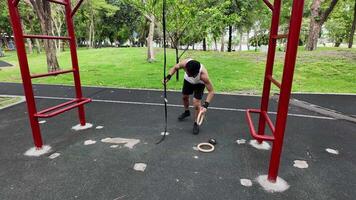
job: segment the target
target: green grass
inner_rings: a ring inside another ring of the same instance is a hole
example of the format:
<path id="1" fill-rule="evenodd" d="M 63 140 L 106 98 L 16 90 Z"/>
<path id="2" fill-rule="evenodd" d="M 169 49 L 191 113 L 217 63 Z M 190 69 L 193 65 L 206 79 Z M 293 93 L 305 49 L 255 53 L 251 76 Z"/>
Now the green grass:
<path id="1" fill-rule="evenodd" d="M 156 57 L 157 61 L 153 63 L 147 63 L 145 59 L 146 53 L 146 48 L 105 48 L 101 49 L 79 49 L 78 54 L 81 72 L 82 84 L 89 86 L 104 86 L 134 88 L 149 88 L 162 89 L 161 81 L 163 71 L 163 53 L 162 49 L 156 49 L 157 56 Z M 317 92 L 356 93 L 356 50 L 332 48 L 319 48 L 317 51 L 309 52 L 300 49 L 298 56 L 293 88 L 293 92 Z M 216 91 L 223 92 L 245 92 L 260 93 L 263 79 L 266 53 L 249 51 L 250 52 L 237 52 L 229 53 L 193 51 L 188 51 L 184 57 L 192 57 L 200 61 L 206 66 L 208 70 Z M 7 57 L 0 58 L 15 65 L 15 67 L 9 68 L 2 68 L 0 72 L 0 81 L 5 82 L 21 82 L 17 58 L 15 52 L 6 52 Z M 46 73 L 46 64 L 44 55 L 33 54 L 28 56 L 32 73 Z M 73 83 L 71 75 L 61 75 L 61 76 L 39 79 L 35 79 L 33 83 L 64 84 L 70 85 Z M 281 78 L 284 54 L 283 52 L 277 52 L 274 74 L 277 80 Z M 60 64 L 63 69 L 70 69 L 70 55 L 68 51 L 60 54 L 59 59 Z M 181 89 L 183 74 L 181 71 L 180 75 L 181 79 L 177 82 L 172 80 L 169 84 L 169 89 L 173 89 L 177 90 Z M 168 62 L 169 66 L 173 65 L 175 60 L 174 51 L 170 49 L 168 52 Z"/>

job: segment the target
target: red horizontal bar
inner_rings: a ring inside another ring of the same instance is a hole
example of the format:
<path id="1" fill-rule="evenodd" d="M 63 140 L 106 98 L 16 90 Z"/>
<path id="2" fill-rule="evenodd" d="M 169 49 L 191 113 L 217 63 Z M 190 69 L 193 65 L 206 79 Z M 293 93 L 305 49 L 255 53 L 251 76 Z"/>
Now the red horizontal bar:
<path id="1" fill-rule="evenodd" d="M 65 1 L 61 0 L 46 0 L 48 1 L 59 4 L 63 5 L 67 5 L 67 3 Z"/>
<path id="2" fill-rule="evenodd" d="M 281 39 L 289 37 L 288 36 L 288 34 L 282 34 L 278 35 L 273 35 L 272 38 L 277 39 Z"/>
<path id="3" fill-rule="evenodd" d="M 248 123 L 252 137 L 258 140 L 273 141 L 275 140 L 274 136 L 266 135 L 261 135 L 257 134 L 251 117 L 251 113 L 261 113 L 261 111 L 256 109 L 249 109 L 246 111 L 246 115 L 248 122 Z M 269 125 L 272 125 L 269 123 L 272 123 L 268 117 L 267 120 L 267 121 Z M 269 119 L 270 122 L 268 122 Z"/>
<path id="4" fill-rule="evenodd" d="M 77 3 L 77 4 L 72 11 L 71 16 L 73 17 L 81 5 L 83 1 L 84 0 L 79 0 Z"/>
<path id="5" fill-rule="evenodd" d="M 28 38 L 43 39 L 48 39 L 63 40 L 69 40 L 72 38 L 68 37 L 53 36 L 43 35 L 24 35 L 24 38 Z"/>
<path id="6" fill-rule="evenodd" d="M 68 70 L 58 71 L 50 72 L 45 74 L 41 74 L 33 75 L 31 77 L 32 79 L 37 78 L 51 76 L 55 76 L 60 74 L 71 73 L 69 72 L 74 72 L 73 68 L 72 70 Z"/>
<path id="7" fill-rule="evenodd" d="M 92 100 L 88 98 L 85 98 L 81 99 L 75 99 L 65 103 L 43 110 L 35 114 L 34 116 L 40 118 L 49 118 L 55 116 L 72 109 L 87 103 L 91 102 Z M 55 111 L 51 113 L 50 114 L 51 111 Z M 49 114 L 45 114 L 47 113 L 49 113 Z M 68 106 L 69 105 L 71 106 Z M 66 107 L 67 106 L 69 107 Z"/>
<path id="8" fill-rule="evenodd" d="M 274 9 L 273 5 L 268 1 L 270 0 L 263 0 L 266 5 L 273 11 Z"/>
<path id="9" fill-rule="evenodd" d="M 268 75 L 267 78 L 279 88 L 281 89 L 281 84 L 270 75 Z"/>

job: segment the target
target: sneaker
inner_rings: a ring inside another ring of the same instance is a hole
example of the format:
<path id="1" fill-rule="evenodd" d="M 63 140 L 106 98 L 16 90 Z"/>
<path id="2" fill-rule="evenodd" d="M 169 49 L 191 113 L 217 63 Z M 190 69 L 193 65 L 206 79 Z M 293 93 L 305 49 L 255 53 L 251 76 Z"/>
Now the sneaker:
<path id="1" fill-rule="evenodd" d="M 193 133 L 194 135 L 198 135 L 199 133 L 199 125 L 195 122 L 193 126 Z"/>
<path id="2" fill-rule="evenodd" d="M 190 116 L 190 111 L 188 110 L 186 111 L 179 116 L 178 119 L 179 121 L 183 121 L 185 118 Z"/>

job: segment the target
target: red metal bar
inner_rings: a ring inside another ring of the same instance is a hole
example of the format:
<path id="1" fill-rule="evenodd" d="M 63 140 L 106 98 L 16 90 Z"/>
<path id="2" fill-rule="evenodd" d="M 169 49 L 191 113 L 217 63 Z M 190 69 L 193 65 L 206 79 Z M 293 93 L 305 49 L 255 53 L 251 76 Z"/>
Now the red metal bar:
<path id="1" fill-rule="evenodd" d="M 264 2 L 270 9 L 271 10 L 273 11 L 274 10 L 274 6 L 268 1 L 270 0 L 263 0 Z"/>
<path id="2" fill-rule="evenodd" d="M 73 22 L 72 16 L 71 1 L 69 0 L 65 0 L 67 4 L 65 7 L 66 15 L 65 15 L 67 27 L 68 35 L 71 38 L 69 42 L 71 55 L 72 64 L 74 71 L 73 75 L 74 75 L 75 88 L 76 94 L 76 98 L 78 99 L 82 99 L 82 93 L 80 77 L 79 70 L 79 65 L 77 55 L 76 45 L 76 41 Z M 83 127 L 86 123 L 85 116 L 84 107 L 85 106 L 82 105 L 78 106 L 78 113 L 80 121 L 80 123 Z"/>
<path id="3" fill-rule="evenodd" d="M 67 5 L 68 4 L 64 1 L 66 0 L 46 0 L 48 1 L 59 4 L 63 5 Z"/>
<path id="4" fill-rule="evenodd" d="M 13 33 L 16 46 L 19 63 L 24 90 L 25 96 L 26 97 L 28 113 L 30 121 L 34 143 L 36 148 L 42 148 L 43 144 L 39 125 L 38 120 L 34 115 L 37 111 L 36 110 L 35 98 L 34 97 L 32 85 L 28 63 L 24 41 L 23 32 L 21 25 L 21 22 L 17 7 L 12 0 L 8 0 L 8 7 L 10 16 L 10 20 L 12 24 Z"/>
<path id="5" fill-rule="evenodd" d="M 266 112 L 268 111 L 269 99 L 270 96 L 271 82 L 268 77 L 270 76 L 272 77 L 275 54 L 277 42 L 273 37 L 273 35 L 277 35 L 278 33 L 280 17 L 281 4 L 281 0 L 274 0 L 273 12 L 271 25 L 269 43 L 268 53 L 267 58 L 265 74 L 264 84 L 260 110 Z M 259 135 L 263 135 L 265 131 L 266 120 L 265 119 L 261 114 L 259 120 L 258 133 Z M 263 141 L 258 141 L 261 142 Z"/>
<path id="6" fill-rule="evenodd" d="M 14 7 L 17 7 L 20 0 L 13 0 L 12 4 L 13 4 Z"/>
<path id="7" fill-rule="evenodd" d="M 251 135 L 257 140 L 266 141 L 273 141 L 275 140 L 274 136 L 264 135 L 260 135 L 256 133 L 254 125 L 251 117 L 251 113 L 261 113 L 261 111 L 260 110 L 252 109 L 248 109 L 246 112 L 246 116 L 247 118 L 250 131 Z M 271 130 L 273 126 L 273 125 L 271 122 Z M 267 115 L 266 117 L 269 119 Z"/>
<path id="8" fill-rule="evenodd" d="M 48 118 L 53 117 L 67 111 L 72 109 L 83 105 L 92 101 L 90 100 L 92 99 L 86 98 L 82 99 L 75 99 L 65 103 L 49 108 L 41 111 L 35 114 L 35 117 L 42 118 Z M 50 111 L 54 111 L 55 112 L 53 112 Z M 69 105 L 71 106 L 68 106 Z"/>
<path id="9" fill-rule="evenodd" d="M 43 39 L 47 39 L 62 40 L 69 40 L 72 38 L 68 37 L 53 36 L 43 35 L 23 35 L 24 38 L 28 38 Z"/>
<path id="10" fill-rule="evenodd" d="M 280 34 L 278 35 L 273 35 L 272 37 L 275 39 L 283 39 L 288 37 L 288 34 Z"/>
<path id="11" fill-rule="evenodd" d="M 269 127 L 270 128 L 273 135 L 274 135 L 275 131 L 275 128 L 273 123 L 269 117 L 267 112 L 261 112 L 262 114 L 265 118 Z"/>
<path id="12" fill-rule="evenodd" d="M 71 13 L 71 17 L 73 17 L 81 5 L 84 0 L 79 0 L 77 3 L 77 4 L 74 8 Z"/>
<path id="13" fill-rule="evenodd" d="M 268 75 L 267 78 L 279 88 L 281 88 L 281 84 L 270 75 Z"/>
<path id="14" fill-rule="evenodd" d="M 73 68 L 72 70 L 65 70 L 52 72 L 43 74 L 39 74 L 33 75 L 31 77 L 32 79 L 37 78 L 45 77 L 50 76 L 56 76 L 60 74 L 71 73 L 69 72 L 74 72 Z"/>
<path id="15" fill-rule="evenodd" d="M 276 138 L 273 144 L 268 176 L 268 181 L 275 182 L 277 178 L 279 168 L 285 130 L 287 121 L 289 104 L 292 86 L 295 66 L 299 41 L 302 20 L 303 14 L 304 0 L 293 0 L 293 6 L 291 15 L 290 26 L 290 30 L 288 38 L 287 46 L 286 55 L 283 74 L 282 83 L 277 114 L 275 136 Z"/>

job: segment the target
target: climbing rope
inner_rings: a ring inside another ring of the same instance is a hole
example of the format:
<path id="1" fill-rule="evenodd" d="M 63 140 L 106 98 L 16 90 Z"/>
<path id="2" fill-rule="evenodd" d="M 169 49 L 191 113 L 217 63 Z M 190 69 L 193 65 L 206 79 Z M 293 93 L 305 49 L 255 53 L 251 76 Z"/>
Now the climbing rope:
<path id="1" fill-rule="evenodd" d="M 166 47 L 166 0 L 163 0 L 162 13 L 163 17 L 162 15 L 163 34 L 163 38 L 164 56 L 164 70 L 163 76 L 164 84 L 164 93 L 163 95 L 164 99 L 165 119 L 165 123 L 164 132 L 162 138 L 155 144 L 159 144 L 164 141 L 165 137 L 167 134 L 167 112 L 167 102 L 168 104 L 167 95 L 167 84 L 165 79 L 166 79 L 167 58 Z"/>

